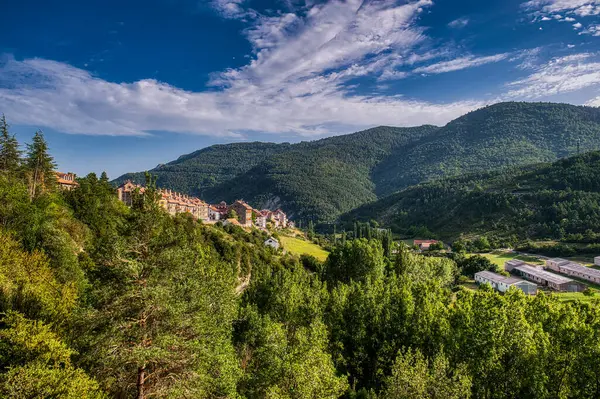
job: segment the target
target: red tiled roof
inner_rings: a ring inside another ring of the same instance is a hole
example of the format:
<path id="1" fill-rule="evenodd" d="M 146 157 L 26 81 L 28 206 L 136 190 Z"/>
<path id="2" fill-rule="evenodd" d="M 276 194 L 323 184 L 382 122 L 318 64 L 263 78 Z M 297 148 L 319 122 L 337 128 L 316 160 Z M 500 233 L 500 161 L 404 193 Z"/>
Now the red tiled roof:
<path id="1" fill-rule="evenodd" d="M 439 242 L 436 240 L 414 240 L 414 244 L 416 245 L 423 244 L 433 244 Z"/>

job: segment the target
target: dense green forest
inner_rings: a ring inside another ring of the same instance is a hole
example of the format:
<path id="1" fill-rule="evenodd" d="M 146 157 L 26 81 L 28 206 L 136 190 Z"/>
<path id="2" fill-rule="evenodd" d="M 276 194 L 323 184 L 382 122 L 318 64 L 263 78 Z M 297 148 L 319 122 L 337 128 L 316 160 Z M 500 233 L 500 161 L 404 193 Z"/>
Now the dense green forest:
<path id="1" fill-rule="evenodd" d="M 157 186 L 195 195 L 204 196 L 206 190 L 246 172 L 250 169 L 271 156 L 289 150 L 291 146 L 285 143 L 281 144 L 253 142 L 254 143 L 236 143 L 224 145 L 215 145 L 181 156 L 177 160 L 164 164 L 159 165 L 150 172 L 157 178 Z M 120 183 L 130 179 L 139 183 L 145 183 L 145 172 L 128 173 L 117 178 L 115 182 Z"/>
<path id="2" fill-rule="evenodd" d="M 524 240 L 555 240 L 573 243 L 600 243 L 600 152 L 590 152 L 579 156 L 563 159 L 554 163 L 507 169 L 500 172 L 490 172 L 443 179 L 411 187 L 373 203 L 365 205 L 343 216 L 340 220 L 350 227 L 356 220 L 369 221 L 374 219 L 391 228 L 396 232 L 407 236 L 428 235 L 450 240 L 455 240 L 461 236 L 489 236 L 494 238 L 499 246 L 513 246 Z M 594 248 L 600 253 L 600 244 Z"/>
<path id="3" fill-rule="evenodd" d="M 600 396 L 600 304 L 562 301 L 551 295 L 528 297 L 514 289 L 503 296 L 485 286 L 474 292 L 455 285 L 460 273 L 472 274 L 471 267 L 447 258 L 416 255 L 399 245 L 395 251 L 385 250 L 378 239 L 339 240 L 324 264 L 309 256 L 295 257 L 264 246 L 265 232 L 246 232 L 236 226 L 207 226 L 185 215 L 169 216 L 155 202 L 155 181 L 148 175 L 145 195 L 136 194 L 130 209 L 118 201 L 106 175 L 79 178 L 79 188 L 61 192 L 54 179 L 54 164 L 42 134 L 38 132 L 23 155 L 4 121 L 0 126 L 0 398 L 184 398 L 289 399 L 556 398 L 596 398 Z"/>
<path id="4" fill-rule="evenodd" d="M 256 207 L 282 207 L 295 219 L 329 222 L 358 206 L 412 185 L 438 178 L 551 161 L 583 151 L 600 149 L 600 108 L 547 103 L 510 103 L 496 104 L 474 111 L 451 122 L 443 127 L 425 126 L 413 128 L 380 127 L 353 134 L 294 144 L 249 143 L 213 146 L 182 157 L 178 160 L 158 167 L 150 172 L 158 176 L 158 186 L 198 195 L 208 201 L 231 201 L 242 198 Z M 132 177 L 143 184 L 144 174 L 127 174 L 116 179 L 117 183 Z"/>

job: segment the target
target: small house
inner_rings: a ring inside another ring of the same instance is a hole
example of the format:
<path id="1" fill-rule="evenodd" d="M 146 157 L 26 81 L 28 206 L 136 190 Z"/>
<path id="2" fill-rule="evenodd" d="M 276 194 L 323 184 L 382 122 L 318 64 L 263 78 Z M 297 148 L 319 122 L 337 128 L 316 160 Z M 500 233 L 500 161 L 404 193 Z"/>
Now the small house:
<path id="1" fill-rule="evenodd" d="M 66 190 L 70 190 L 79 186 L 79 184 L 76 180 L 76 175 L 73 173 L 67 173 L 55 172 L 57 182 L 60 188 Z"/>
<path id="2" fill-rule="evenodd" d="M 598 256 L 594 258 L 594 263 L 596 266 L 600 266 L 600 256 Z"/>
<path id="3" fill-rule="evenodd" d="M 436 240 L 414 240 L 413 243 L 413 245 L 417 246 L 420 250 L 428 250 L 432 244 L 436 244 L 439 242 Z"/>
<path id="4" fill-rule="evenodd" d="M 537 285 L 533 283 L 514 277 L 506 277 L 490 271 L 482 271 L 475 274 L 475 280 L 478 284 L 489 283 L 496 291 L 503 292 L 509 291 L 510 287 L 514 287 L 522 291 L 528 295 L 535 295 L 537 292 Z"/>
<path id="5" fill-rule="evenodd" d="M 275 238 L 271 237 L 264 241 L 264 245 L 267 246 L 269 246 L 275 249 L 276 250 L 278 249 L 280 245 L 278 241 Z"/>

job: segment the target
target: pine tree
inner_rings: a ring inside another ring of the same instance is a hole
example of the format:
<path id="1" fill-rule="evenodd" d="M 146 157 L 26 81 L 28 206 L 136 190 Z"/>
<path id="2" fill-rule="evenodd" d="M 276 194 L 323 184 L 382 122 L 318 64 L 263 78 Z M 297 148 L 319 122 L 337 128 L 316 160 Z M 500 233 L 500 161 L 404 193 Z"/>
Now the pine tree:
<path id="1" fill-rule="evenodd" d="M 353 239 L 355 239 L 359 238 L 358 235 L 359 234 L 358 231 L 359 231 L 358 227 L 358 223 L 356 222 L 354 222 L 354 229 L 353 234 L 354 232 Z"/>
<path id="2" fill-rule="evenodd" d="M 26 162 L 26 167 L 29 180 L 29 191 L 30 199 L 33 199 L 39 192 L 43 192 L 49 188 L 57 180 L 54 173 L 55 165 L 52 157 L 48 152 L 48 146 L 41 131 L 37 131 L 34 136 L 31 144 L 28 144 L 28 152 Z"/>
<path id="3" fill-rule="evenodd" d="M 312 240 L 312 239 L 314 236 L 314 225 L 312 220 L 309 220 L 308 225 L 308 232 L 307 234 L 308 238 Z"/>
<path id="4" fill-rule="evenodd" d="M 9 126 L 4 115 L 0 119 L 0 171 L 5 172 L 15 172 L 20 167 L 20 159 L 21 153 L 19 149 L 18 142 L 14 136 L 14 135 L 11 136 L 8 130 Z"/>

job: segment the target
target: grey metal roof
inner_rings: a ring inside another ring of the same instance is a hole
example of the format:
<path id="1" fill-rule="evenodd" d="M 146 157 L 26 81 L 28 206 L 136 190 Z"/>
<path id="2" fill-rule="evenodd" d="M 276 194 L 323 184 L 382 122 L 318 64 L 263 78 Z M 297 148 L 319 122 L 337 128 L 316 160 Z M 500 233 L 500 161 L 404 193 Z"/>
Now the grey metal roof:
<path id="1" fill-rule="evenodd" d="M 496 273 L 489 271 L 476 272 L 475 276 L 478 276 L 494 282 L 509 285 L 518 284 L 516 283 L 524 282 L 524 280 L 514 277 L 506 277 Z"/>
<path id="2" fill-rule="evenodd" d="M 569 278 L 553 273 L 551 273 L 540 268 L 538 268 L 528 264 L 517 266 L 515 269 L 528 274 L 539 278 L 543 280 L 551 282 L 555 284 L 563 284 L 573 282 L 573 280 Z"/>
<path id="3" fill-rule="evenodd" d="M 560 265 L 569 263 L 571 262 L 567 260 L 562 258 L 554 258 L 546 260 L 549 261 L 556 263 Z"/>
<path id="4" fill-rule="evenodd" d="M 560 269 L 566 269 L 575 272 L 592 276 L 596 278 L 600 278 L 600 270 L 589 267 L 584 266 L 580 264 L 574 262 L 570 262 L 568 263 L 563 265 L 559 265 Z"/>

